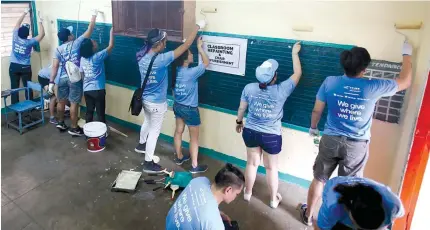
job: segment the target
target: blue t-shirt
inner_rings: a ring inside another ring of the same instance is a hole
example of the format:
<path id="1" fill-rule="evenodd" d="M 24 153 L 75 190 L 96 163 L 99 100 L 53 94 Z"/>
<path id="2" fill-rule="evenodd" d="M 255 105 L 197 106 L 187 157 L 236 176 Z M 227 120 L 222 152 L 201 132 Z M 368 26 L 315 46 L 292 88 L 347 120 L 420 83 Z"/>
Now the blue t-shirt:
<path id="1" fill-rule="evenodd" d="M 217 202 L 211 190 L 211 184 L 208 178 L 204 177 L 199 177 L 192 180 L 182 192 L 171 208 L 166 218 L 166 230 L 178 229 L 179 230 L 224 230 L 225 228 L 220 213 Z"/>
<path id="2" fill-rule="evenodd" d="M 205 66 L 202 62 L 197 66 L 192 68 L 188 68 L 180 67 L 178 70 L 174 91 L 174 98 L 177 103 L 188 106 L 194 107 L 198 107 L 198 78 L 204 74 L 205 70 Z"/>
<path id="3" fill-rule="evenodd" d="M 49 81 L 52 69 L 52 64 L 51 64 L 47 67 L 43 68 L 38 72 L 38 76 L 40 76 L 42 78 L 48 79 Z M 54 81 L 56 85 L 57 83 L 58 85 L 59 79 L 57 76 Z"/>
<path id="4" fill-rule="evenodd" d="M 367 178 L 347 177 L 335 177 L 326 182 L 322 197 L 322 204 L 318 216 L 317 225 L 322 230 L 329 230 L 339 222 L 352 228 L 354 227 L 351 220 L 348 212 L 344 209 L 344 205 L 338 204 L 338 200 L 341 195 L 333 190 L 339 184 L 353 184 L 358 183 L 370 186 L 380 193 L 382 197 L 384 210 L 385 210 L 385 220 L 383 224 L 385 226 L 390 225 L 394 219 L 404 215 L 404 211 L 403 206 L 400 200 L 390 189 L 391 188 Z"/>
<path id="5" fill-rule="evenodd" d="M 154 61 L 151 72 L 148 77 L 147 84 L 143 93 L 143 100 L 146 101 L 159 104 L 166 102 L 167 98 L 168 77 L 168 72 L 167 68 L 170 63 L 174 61 L 174 54 L 173 51 L 158 54 Z M 155 53 L 150 50 L 138 63 L 141 76 L 141 85 L 143 82 L 151 60 Z"/>
<path id="6" fill-rule="evenodd" d="M 376 102 L 382 97 L 394 95 L 398 90 L 398 85 L 395 80 L 372 79 L 360 78 L 352 78 L 345 76 L 330 76 L 325 79 L 318 92 L 317 99 L 326 103 L 328 108 L 328 115 L 323 134 L 337 136 L 346 136 L 352 138 L 370 140 L 370 129 L 372 122 L 372 117 L 375 107 Z"/>
<path id="7" fill-rule="evenodd" d="M 42 78 L 49 79 L 50 77 L 51 72 L 52 68 L 52 64 L 47 67 L 43 68 L 38 72 L 38 76 L 40 76 Z"/>
<path id="8" fill-rule="evenodd" d="M 68 42 L 61 45 L 55 50 L 54 58 L 59 60 L 59 66 L 58 70 L 57 77 L 62 78 L 68 77 L 67 73 L 65 69 L 65 64 L 67 61 L 71 61 L 79 67 L 80 65 L 80 59 L 81 59 L 79 50 L 82 43 L 85 37 L 82 35 L 73 41 Z"/>
<path id="9" fill-rule="evenodd" d="M 294 81 L 290 78 L 289 79 L 278 84 L 267 86 L 267 89 L 263 90 L 259 88 L 259 83 L 251 83 L 246 85 L 242 93 L 241 100 L 248 103 L 248 112 L 247 119 L 245 123 L 245 127 L 256 131 L 271 134 L 281 135 L 281 120 L 283 116 L 283 107 L 286 100 L 293 91 L 295 87 Z"/>
<path id="10" fill-rule="evenodd" d="M 33 46 L 37 44 L 38 44 L 38 42 L 35 38 L 27 39 L 23 39 L 18 36 L 18 29 L 14 29 L 13 33 L 12 42 L 12 49 L 10 57 L 10 61 L 11 63 L 15 63 L 23 65 L 30 65 L 31 51 Z"/>
<path id="11" fill-rule="evenodd" d="M 96 53 L 92 56 L 90 58 L 86 58 L 82 57 L 80 63 L 80 72 L 84 72 L 83 87 L 83 91 L 88 91 L 105 89 L 106 76 L 105 75 L 104 61 L 108 56 L 107 48 L 103 50 Z"/>

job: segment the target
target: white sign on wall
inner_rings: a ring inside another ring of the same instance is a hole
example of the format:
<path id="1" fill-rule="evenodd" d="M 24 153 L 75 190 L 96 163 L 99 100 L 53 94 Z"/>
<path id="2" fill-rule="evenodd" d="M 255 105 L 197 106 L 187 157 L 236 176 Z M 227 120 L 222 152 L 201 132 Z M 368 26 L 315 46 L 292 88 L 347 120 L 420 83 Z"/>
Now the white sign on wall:
<path id="1" fill-rule="evenodd" d="M 247 39 L 232 38 L 224 37 L 203 35 L 202 38 L 204 42 L 203 47 L 210 60 L 210 63 L 207 69 L 209 70 L 231 74 L 239 75 L 244 76 L 245 74 L 246 61 L 247 43 Z"/>

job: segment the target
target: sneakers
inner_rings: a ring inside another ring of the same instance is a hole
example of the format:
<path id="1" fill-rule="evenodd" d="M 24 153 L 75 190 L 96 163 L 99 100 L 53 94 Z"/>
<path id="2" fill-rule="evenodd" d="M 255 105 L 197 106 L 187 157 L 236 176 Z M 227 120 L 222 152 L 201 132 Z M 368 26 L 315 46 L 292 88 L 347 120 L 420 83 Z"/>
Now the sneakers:
<path id="1" fill-rule="evenodd" d="M 252 196 L 252 192 L 248 194 L 246 192 L 246 188 L 245 186 L 243 191 L 244 193 L 244 200 L 249 202 Z"/>
<path id="2" fill-rule="evenodd" d="M 54 117 L 50 117 L 49 122 L 52 124 L 58 124 L 58 122 L 56 118 Z"/>
<path id="3" fill-rule="evenodd" d="M 197 167 L 193 167 L 188 171 L 193 174 L 198 173 L 202 173 L 207 171 L 208 167 L 207 165 L 198 165 Z"/>
<path id="4" fill-rule="evenodd" d="M 146 153 L 146 143 L 140 144 L 140 142 L 136 148 L 135 147 L 135 152 L 142 153 L 142 154 Z"/>
<path id="5" fill-rule="evenodd" d="M 153 161 L 144 161 L 143 168 L 143 172 L 150 174 L 159 173 L 160 173 L 165 169 L 158 164 Z"/>
<path id="6" fill-rule="evenodd" d="M 83 129 L 78 126 L 75 128 L 68 129 L 70 130 L 67 132 L 73 136 L 83 136 L 84 134 Z"/>
<path id="7" fill-rule="evenodd" d="M 276 209 L 281 201 L 282 201 L 282 197 L 281 194 L 277 193 L 276 198 L 276 200 L 271 200 L 270 203 L 270 207 L 274 209 Z"/>
<path id="8" fill-rule="evenodd" d="M 56 126 L 56 128 L 57 128 L 61 131 L 59 132 L 63 132 L 67 130 L 68 128 L 67 124 L 66 126 L 64 122 L 64 121 L 62 122 L 58 122 Z"/>
<path id="9" fill-rule="evenodd" d="M 300 214 L 303 225 L 304 224 L 308 226 L 312 226 L 312 218 L 307 217 L 306 214 L 307 208 L 307 204 L 300 204 L 299 207 Z"/>
<path id="10" fill-rule="evenodd" d="M 175 154 L 174 162 L 178 165 L 181 165 L 185 162 L 189 160 L 190 160 L 190 155 L 183 155 L 182 159 L 179 159 L 177 156 L 177 154 Z"/>

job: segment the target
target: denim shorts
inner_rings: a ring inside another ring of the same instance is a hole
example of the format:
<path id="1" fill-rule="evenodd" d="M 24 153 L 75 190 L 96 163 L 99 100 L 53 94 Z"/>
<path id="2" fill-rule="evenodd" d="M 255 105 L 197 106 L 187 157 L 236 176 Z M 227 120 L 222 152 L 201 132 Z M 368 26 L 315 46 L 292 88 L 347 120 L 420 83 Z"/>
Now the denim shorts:
<path id="1" fill-rule="evenodd" d="M 185 124 L 188 126 L 199 126 L 201 123 L 199 111 L 198 107 L 194 107 L 182 105 L 178 103 L 174 103 L 173 108 L 174 113 L 176 117 L 176 118 L 180 118 L 184 120 Z"/>
<path id="2" fill-rule="evenodd" d="M 281 152 L 282 146 L 282 135 L 270 134 L 256 131 L 248 128 L 244 128 L 243 131 L 242 136 L 246 146 L 249 148 L 261 147 L 264 151 L 270 154 L 277 154 Z"/>
<path id="3" fill-rule="evenodd" d="M 61 100 L 68 100 L 72 103 L 80 103 L 82 98 L 83 92 L 83 84 L 82 80 L 79 81 L 75 83 L 70 82 L 68 77 L 64 78 L 59 79 L 58 87 L 58 99 Z"/>

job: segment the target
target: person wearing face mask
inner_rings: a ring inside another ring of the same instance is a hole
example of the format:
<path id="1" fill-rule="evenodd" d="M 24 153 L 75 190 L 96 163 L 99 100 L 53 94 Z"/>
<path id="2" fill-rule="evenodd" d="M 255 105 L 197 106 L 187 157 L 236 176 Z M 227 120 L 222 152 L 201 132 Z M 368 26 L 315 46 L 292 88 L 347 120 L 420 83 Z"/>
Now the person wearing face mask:
<path id="1" fill-rule="evenodd" d="M 135 149 L 136 152 L 145 154 L 143 166 L 143 171 L 147 173 L 160 173 L 163 169 L 158 163 L 154 162 L 154 154 L 157 142 L 161 129 L 165 114 L 167 110 L 168 66 L 176 59 L 189 49 L 199 30 L 205 28 L 206 22 L 203 20 L 198 22 L 193 30 L 184 43 L 173 51 L 163 52 L 166 46 L 167 40 L 167 33 L 158 29 L 152 29 L 148 34 L 145 45 L 136 55 L 141 79 L 141 83 L 143 83 L 151 62 L 153 61 L 152 69 L 150 71 L 146 85 L 143 91 L 142 99 L 144 107 L 144 122 L 141 128 L 139 143 Z"/>
<path id="2" fill-rule="evenodd" d="M 169 211 L 166 220 L 166 230 L 176 229 L 181 230 L 205 230 L 209 229 L 218 230 L 224 230 L 226 226 L 231 227 L 232 223 L 230 217 L 219 210 L 219 206 L 223 201 L 227 204 L 231 203 L 241 192 L 244 186 L 245 180 L 244 176 L 239 169 L 228 163 L 216 174 L 214 182 L 212 184 L 207 177 L 200 177 L 193 179 L 181 193 Z"/>

